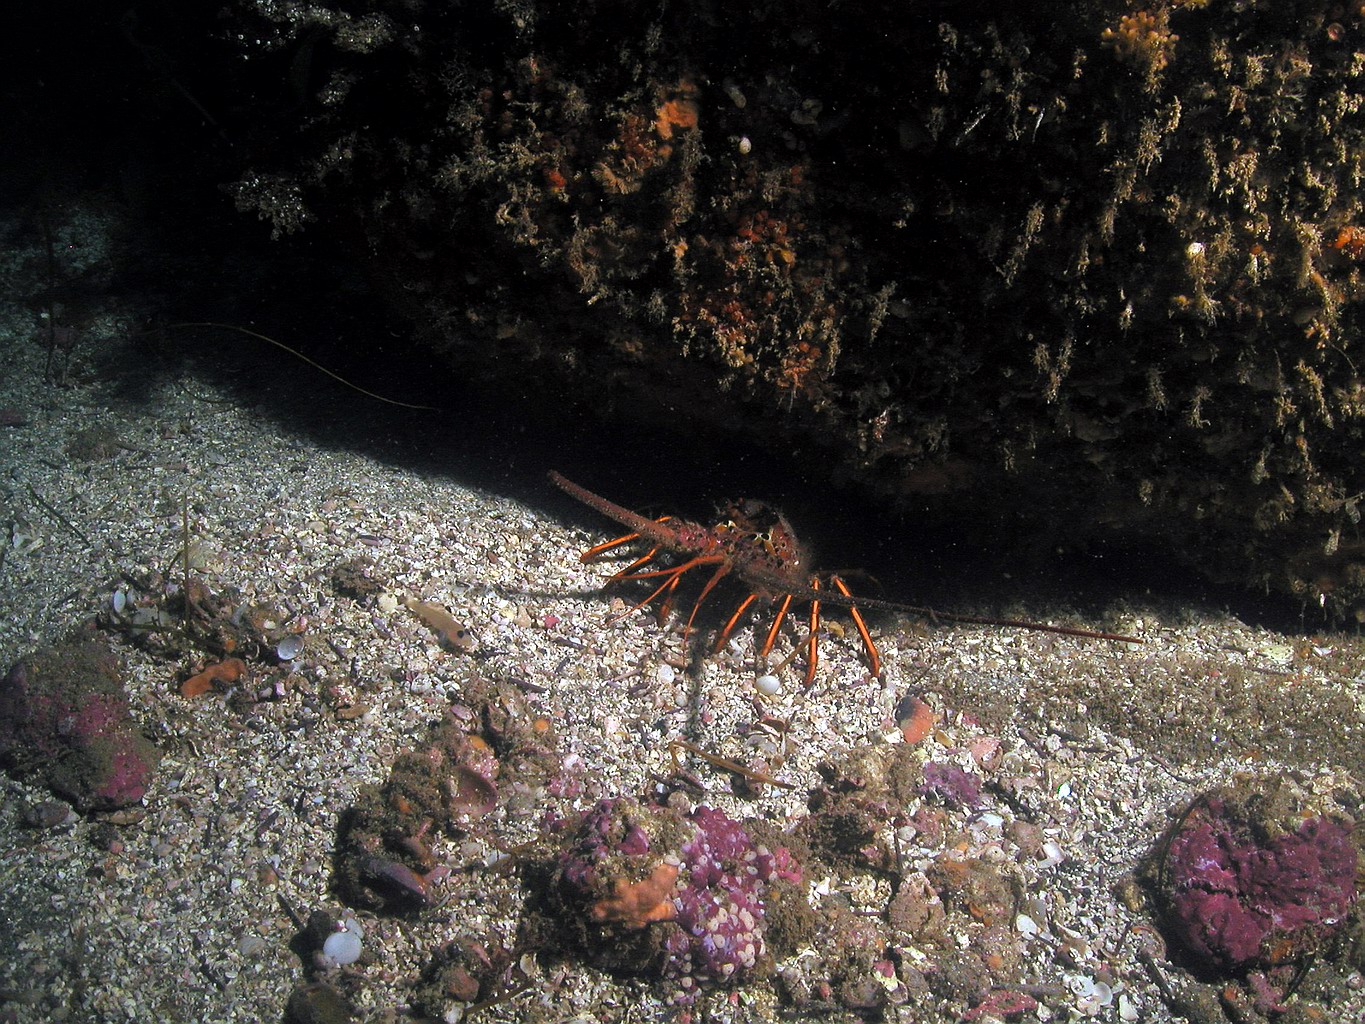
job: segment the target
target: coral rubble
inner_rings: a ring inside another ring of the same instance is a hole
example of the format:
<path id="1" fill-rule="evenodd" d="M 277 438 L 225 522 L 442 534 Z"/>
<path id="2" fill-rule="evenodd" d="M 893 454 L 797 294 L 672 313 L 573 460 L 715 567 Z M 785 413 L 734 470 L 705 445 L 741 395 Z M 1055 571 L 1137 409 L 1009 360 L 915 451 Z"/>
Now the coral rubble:
<path id="1" fill-rule="evenodd" d="M 578 947 L 601 965 L 620 972 L 644 974 L 667 980 L 681 1001 L 691 1001 L 705 986 L 734 983 L 751 976 L 765 963 L 765 909 L 770 885 L 778 881 L 799 882 L 800 870 L 784 847 L 771 850 L 754 842 L 746 828 L 717 809 L 702 805 L 686 815 L 672 809 L 651 807 L 623 798 L 601 801 L 584 816 L 558 859 L 558 892 L 567 910 L 566 920 L 575 937 L 592 940 Z"/>
<path id="2" fill-rule="evenodd" d="M 501 781 L 510 774 L 514 787 L 545 779 L 561 768 L 548 721 L 529 714 L 516 689 L 471 678 L 466 685 L 476 700 L 473 708 L 463 705 L 450 709 L 419 746 L 399 754 L 383 787 L 365 787 L 343 819 L 336 856 L 338 888 L 352 905 L 401 911 L 426 909 L 434 900 L 432 886 L 451 871 L 435 850 L 438 840 L 470 834 L 507 799 Z"/>

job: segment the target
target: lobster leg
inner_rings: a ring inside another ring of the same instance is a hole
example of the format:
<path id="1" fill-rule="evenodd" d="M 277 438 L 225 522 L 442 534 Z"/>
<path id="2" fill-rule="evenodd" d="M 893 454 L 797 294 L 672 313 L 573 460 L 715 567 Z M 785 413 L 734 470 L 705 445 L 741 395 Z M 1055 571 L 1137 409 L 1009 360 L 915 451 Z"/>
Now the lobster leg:
<path id="1" fill-rule="evenodd" d="M 698 555 L 677 566 L 634 573 L 627 576 L 620 576 L 619 580 L 628 581 L 665 577 L 675 577 L 701 565 L 715 565 L 725 560 L 724 555 Z M 613 581 L 618 578 L 613 577 Z"/>
<path id="2" fill-rule="evenodd" d="M 750 593 L 740 604 L 721 630 L 718 635 L 713 649 L 713 653 L 720 650 L 735 628 L 742 616 L 758 597 L 758 593 Z"/>
<path id="3" fill-rule="evenodd" d="M 809 689 L 814 680 L 818 663 L 818 634 L 820 622 L 819 612 L 820 608 L 820 601 L 812 598 L 810 610 L 809 631 L 807 658 L 807 670 L 804 681 L 804 687 Z M 820 590 L 818 578 L 812 578 L 812 589 L 816 591 Z"/>
<path id="4" fill-rule="evenodd" d="M 593 561 L 601 554 L 638 539 L 640 535 L 636 533 L 631 533 L 594 546 L 580 553 L 580 563 L 586 563 Z"/>
<path id="5" fill-rule="evenodd" d="M 782 624 L 794 599 L 794 595 L 788 594 L 784 597 L 775 619 L 767 635 L 763 646 L 760 651 L 760 657 L 766 657 L 771 652 Z"/>
<path id="6" fill-rule="evenodd" d="M 672 610 L 674 598 L 682 577 L 674 577 L 670 582 L 659 607 L 658 614 L 661 622 L 665 621 Z"/>
<path id="7" fill-rule="evenodd" d="M 653 570 L 621 578 L 630 580 L 666 577 L 665 581 L 644 599 L 620 615 L 614 618 L 613 622 L 618 621 L 650 603 L 661 594 L 676 587 L 679 578 L 688 571 L 701 565 L 722 563 L 724 560 L 722 556 L 698 556 L 678 566 L 663 570 Z"/>
<path id="8" fill-rule="evenodd" d="M 641 535 L 637 532 L 627 534 L 591 547 L 580 555 L 580 563 L 586 563 L 593 561 L 601 554 L 639 539 Z M 660 547 L 656 546 L 645 556 L 635 562 L 628 569 L 646 562 L 658 552 Z M 655 521 L 662 524 L 673 518 L 672 516 L 663 516 Z"/>
<path id="9" fill-rule="evenodd" d="M 626 579 L 635 578 L 631 574 L 637 569 L 649 563 L 658 552 L 659 548 L 652 548 L 647 553 L 620 570 L 604 582 L 604 586 Z"/>
<path id="10" fill-rule="evenodd" d="M 879 653 L 870 636 L 869 631 L 861 614 L 855 606 L 849 604 L 849 610 L 868 654 L 870 662 L 870 669 L 872 677 L 880 677 L 880 658 Z M 851 598 L 852 594 L 838 575 L 831 575 L 830 580 L 842 595 Z"/>
<path id="11" fill-rule="evenodd" d="M 702 602 L 719 581 L 730 572 L 730 565 L 722 558 L 716 570 L 704 586 L 696 599 L 691 613 L 685 626 L 684 637 L 690 633 L 693 622 Z"/>

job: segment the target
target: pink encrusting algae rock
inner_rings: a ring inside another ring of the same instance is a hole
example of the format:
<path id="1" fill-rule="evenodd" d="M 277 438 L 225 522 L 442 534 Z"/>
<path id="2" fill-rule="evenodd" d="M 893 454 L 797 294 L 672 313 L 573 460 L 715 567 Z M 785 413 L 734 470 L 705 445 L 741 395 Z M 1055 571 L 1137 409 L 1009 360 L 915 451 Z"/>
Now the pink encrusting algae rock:
<path id="1" fill-rule="evenodd" d="M 750 976 L 764 960 L 765 907 L 769 885 L 780 879 L 798 883 L 802 873 L 785 848 L 773 850 L 754 842 L 742 824 L 703 804 L 687 815 L 669 807 L 648 807 L 626 798 L 601 801 L 585 815 L 558 861 L 559 890 L 569 906 L 581 908 L 578 921 L 603 967 L 621 972 L 651 975 L 666 980 L 679 1002 L 690 1002 L 706 986 L 734 984 Z"/>
<path id="2" fill-rule="evenodd" d="M 1304 813 L 1296 823 L 1266 820 L 1259 810 L 1267 801 L 1242 799 L 1234 792 L 1203 797 L 1173 831 L 1165 857 L 1164 884 L 1169 926 L 1188 951 L 1210 968 L 1232 972 L 1272 968 L 1314 953 L 1340 928 L 1357 894 L 1358 853 L 1352 841 L 1350 823 L 1326 815 Z"/>
<path id="3" fill-rule="evenodd" d="M 40 774 L 47 785 L 82 812 L 116 810 L 142 800 L 151 782 L 161 755 L 157 747 L 140 732 L 131 717 L 117 659 L 108 648 L 94 641 L 78 641 L 49 648 L 26 657 L 13 665 L 0 684 L 0 760 L 14 775 Z"/>

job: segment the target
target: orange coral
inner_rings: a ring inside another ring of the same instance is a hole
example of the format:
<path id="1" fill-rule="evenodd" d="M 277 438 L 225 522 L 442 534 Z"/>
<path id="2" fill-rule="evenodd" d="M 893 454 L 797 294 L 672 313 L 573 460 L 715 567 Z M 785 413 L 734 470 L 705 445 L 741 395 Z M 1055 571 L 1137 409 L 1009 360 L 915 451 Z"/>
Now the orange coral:
<path id="1" fill-rule="evenodd" d="M 789 241 L 789 226 L 785 221 L 775 218 L 766 210 L 761 210 L 742 218 L 736 232 L 738 242 L 754 246 L 764 252 L 770 264 L 778 260 L 788 266 L 794 264 L 796 258 L 793 246 Z M 798 229 L 802 226 L 798 222 L 791 226 Z"/>
<path id="2" fill-rule="evenodd" d="M 658 149 L 660 159 L 667 160 L 672 154 L 671 140 L 678 131 L 698 128 L 700 112 L 696 87 L 690 80 L 684 79 L 679 85 L 672 96 L 663 102 L 656 110 L 654 125 L 656 133 L 663 142 Z"/>
<path id="3" fill-rule="evenodd" d="M 1101 36 L 1102 41 L 1113 49 L 1119 60 L 1132 64 L 1146 72 L 1148 88 L 1154 88 L 1157 77 L 1173 58 L 1179 37 L 1170 30 L 1169 11 L 1164 5 L 1152 10 L 1138 10 L 1121 17 L 1116 28 L 1105 29 Z"/>
<path id="4" fill-rule="evenodd" d="M 817 367 L 824 355 L 822 348 L 807 341 L 799 341 L 783 355 L 778 377 L 779 386 L 793 394 L 798 391 L 803 390 L 808 386 L 807 378 Z"/>
<path id="5" fill-rule="evenodd" d="M 696 86 L 689 80 L 684 79 L 679 85 L 675 94 L 660 105 L 656 112 L 655 129 L 660 137 L 665 140 L 671 139 L 676 129 L 692 129 L 697 127 L 699 122 L 699 110 Z"/>
<path id="6" fill-rule="evenodd" d="M 648 877 L 639 882 L 632 883 L 623 878 L 615 881 L 614 896 L 601 899 L 589 908 L 589 916 L 594 922 L 619 924 L 628 930 L 639 930 L 651 923 L 672 920 L 677 912 L 669 898 L 679 874 L 678 865 L 660 864 Z"/>
<path id="7" fill-rule="evenodd" d="M 550 167 L 543 170 L 543 176 L 546 184 L 550 191 L 557 193 L 563 193 L 567 186 L 568 181 L 564 174 L 557 168 Z"/>
<path id="8" fill-rule="evenodd" d="M 1352 258 L 1357 259 L 1365 254 L 1365 229 L 1354 225 L 1349 225 L 1341 229 L 1336 239 L 1332 244 L 1332 248 L 1343 252 Z"/>

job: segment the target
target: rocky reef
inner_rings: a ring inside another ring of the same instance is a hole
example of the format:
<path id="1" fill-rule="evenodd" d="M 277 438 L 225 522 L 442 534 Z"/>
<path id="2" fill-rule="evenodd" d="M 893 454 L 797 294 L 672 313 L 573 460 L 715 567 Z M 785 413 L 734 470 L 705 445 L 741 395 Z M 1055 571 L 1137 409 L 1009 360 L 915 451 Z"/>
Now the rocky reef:
<path id="1" fill-rule="evenodd" d="M 602 801 L 584 815 L 558 862 L 557 886 L 566 924 L 583 943 L 571 944 L 613 971 L 650 976 L 667 981 L 679 1002 L 691 1002 L 704 987 L 736 983 L 772 966 L 765 954 L 766 899 L 769 887 L 780 880 L 792 885 L 801 881 L 801 872 L 784 846 L 771 850 L 753 840 L 745 827 L 717 809 L 702 804 L 685 816 L 670 807 L 651 807 L 623 798 Z"/>
<path id="2" fill-rule="evenodd" d="M 645 8 L 615 3 L 237 2 L 245 54 L 263 77 L 289 68 L 298 103 L 258 124 L 251 165 L 234 185 L 237 204 L 283 233 L 326 230 L 346 239 L 440 351 L 473 373 L 606 391 L 621 414 L 740 429 L 763 445 L 803 444 L 827 452 L 827 474 L 953 517 L 969 506 L 985 532 L 1063 522 L 1073 539 L 1162 540 L 1206 577 L 1287 593 L 1345 614 L 1365 614 L 1365 543 L 1359 531 L 1364 399 L 1357 352 L 1365 231 L 1361 197 L 1362 10 L 1318 0 L 994 5 L 872 3 L 853 11 L 806 3 Z"/>

